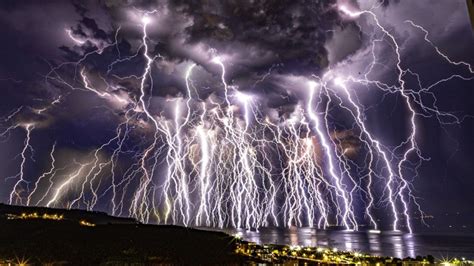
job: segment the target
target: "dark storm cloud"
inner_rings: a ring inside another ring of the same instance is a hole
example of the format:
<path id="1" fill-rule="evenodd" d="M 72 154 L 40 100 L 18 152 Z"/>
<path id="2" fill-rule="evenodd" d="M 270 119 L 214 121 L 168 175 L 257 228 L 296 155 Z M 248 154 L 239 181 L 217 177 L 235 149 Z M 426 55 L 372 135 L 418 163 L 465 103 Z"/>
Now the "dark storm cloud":
<path id="1" fill-rule="evenodd" d="M 335 64 L 344 60 L 357 51 L 362 48 L 363 43 L 360 29 L 354 24 L 348 24 L 343 27 L 339 27 L 335 28 L 334 33 L 331 39 L 326 42 L 326 48 L 328 52 L 328 60 L 330 64 Z"/>
<path id="2" fill-rule="evenodd" d="M 153 95 L 162 97 L 184 95 L 183 65 L 194 62 L 211 74 L 209 78 L 194 77 L 197 83 L 211 88 L 215 91 L 220 90 L 220 67 L 210 62 L 214 55 L 223 56 L 226 67 L 226 79 L 240 90 L 267 97 L 277 96 L 268 100 L 269 106 L 276 107 L 295 103 L 291 96 L 283 97 L 279 96 L 287 90 L 276 82 L 272 82 L 273 76 L 268 74 L 289 75 L 294 74 L 306 76 L 320 72 L 329 64 L 325 44 L 331 37 L 334 26 L 342 24 L 334 7 L 335 1 L 303 1 L 169 1 L 104 1 L 102 8 L 107 10 L 111 20 L 109 24 L 120 29 L 118 39 L 122 58 L 134 54 L 141 43 L 141 17 L 145 11 L 158 10 L 151 16 L 153 21 L 147 29 L 151 49 L 150 54 L 160 56 L 153 69 L 154 83 Z M 97 26 L 88 8 L 76 5 L 76 10 L 81 17 L 77 25 L 71 27 L 75 37 L 103 43 L 110 43 L 113 32 L 105 33 L 103 29 Z M 113 48 L 101 53 L 101 64 L 92 61 L 85 62 L 95 70 L 103 73 L 106 67 L 118 56 Z M 83 56 L 84 52 L 73 47 L 61 47 L 71 58 Z M 130 63 L 114 68 L 115 73 L 134 72 Z M 144 64 L 143 58 L 133 60 L 137 69 Z M 214 80 L 213 84 L 207 84 L 209 79 Z M 92 49 L 96 46 L 92 45 L 88 49 Z"/>
<path id="3" fill-rule="evenodd" d="M 289 0 L 255 0 L 149 1 L 141 0 L 59 1 L 0 1 L 0 17 L 2 40 L 0 44 L 0 84 L 4 97 L 0 97 L 0 111 L 2 115 L 24 105 L 17 121 L 21 122 L 38 121 L 51 127 L 50 133 L 63 142 L 74 142 L 83 147 L 93 146 L 110 135 L 121 115 L 110 103 L 91 92 L 85 91 L 79 73 L 83 67 L 100 90 L 108 90 L 125 94 L 136 102 L 140 83 L 135 79 L 120 79 L 114 76 L 141 75 L 145 61 L 140 51 L 142 28 L 141 17 L 145 11 L 157 10 L 147 30 L 151 56 L 159 56 L 154 63 L 152 73 L 154 83 L 151 109 L 157 113 L 167 106 L 174 104 L 170 99 L 185 95 L 184 73 L 191 63 L 197 63 L 192 78 L 202 100 L 222 92 L 219 66 L 211 62 L 212 56 L 221 55 L 225 61 L 228 83 L 239 89 L 255 96 L 263 113 L 274 118 L 288 118 L 295 110 L 296 104 L 304 98 L 305 83 L 302 78 L 325 71 L 329 63 L 333 66 L 345 60 L 348 73 L 356 74 L 367 66 L 371 55 L 363 52 L 370 46 L 366 35 L 362 35 L 359 27 L 368 26 L 362 17 L 358 25 L 354 22 L 340 19 L 335 6 L 336 0 L 321 1 Z M 429 66 L 434 62 L 439 63 L 430 47 L 423 40 L 423 33 L 411 27 L 403 21 L 410 18 L 427 28 L 434 42 L 456 59 L 468 58 L 473 64 L 472 37 L 464 1 L 415 1 L 379 0 L 383 8 L 375 10 L 383 20 L 384 25 L 400 39 L 405 63 L 415 69 L 422 69 L 429 80 L 445 76 L 455 72 L 452 68 L 439 67 L 436 74 Z M 472 135 L 459 129 L 460 145 L 454 145 L 452 140 L 441 133 L 444 129 L 435 128 L 428 139 L 443 145 L 425 144 L 435 157 L 430 165 L 419 170 L 426 176 L 434 176 L 438 182 L 429 182 L 422 195 L 443 195 L 442 183 L 452 193 L 461 190 L 456 196 L 461 201 L 473 201 L 466 190 L 474 185 L 467 177 L 472 176 L 472 172 L 460 170 L 473 155 Z M 68 87 L 55 80 L 45 80 L 45 76 L 51 69 L 65 62 L 77 61 L 86 54 L 113 44 L 118 28 L 117 46 L 111 46 L 97 54 L 91 54 L 78 68 L 72 63 L 57 71 L 75 88 Z M 379 56 L 381 63 L 375 71 L 378 79 L 393 71 L 393 55 L 386 52 L 393 47 L 386 45 Z M 454 110 L 470 110 L 469 103 L 462 99 L 469 99 L 473 96 L 465 92 L 454 95 L 446 92 L 440 99 L 453 99 L 450 107 Z M 382 136 L 400 135 L 401 128 L 383 123 L 374 123 L 375 132 Z M 452 185 L 437 174 L 448 170 L 463 186 Z M 446 163 L 457 147 L 462 151 L 451 166 Z M 115 60 L 129 57 L 139 53 L 138 57 L 116 64 L 109 73 L 111 63 Z M 356 4 L 363 9 L 370 9 L 374 2 L 361 0 Z M 100 82 L 100 77 L 106 77 L 113 89 Z M 71 30 L 72 36 L 84 44 L 78 44 L 68 36 L 67 30 Z M 446 198 L 431 196 L 430 200 L 437 203 Z M 59 104 L 51 106 L 51 102 L 64 95 Z M 351 137 L 347 139 L 348 146 L 357 146 Z M 379 106 L 373 112 L 386 113 Z M 403 119 L 390 117 L 390 121 Z M 425 128 L 433 128 L 433 124 L 428 124 Z M 38 113 L 44 107 L 50 108 Z"/>
<path id="4" fill-rule="evenodd" d="M 77 26 L 76 34 L 83 34 L 90 33 L 96 38 L 102 38 L 104 32 L 99 30 L 96 21 L 83 16 L 85 11 L 79 12 L 79 8 L 69 1 L 51 1 L 47 3 L 36 1 L 1 1 L 0 6 L 0 21 L 2 25 L 2 41 L 0 45 L 0 56 L 2 60 L 0 67 L 0 78 L 6 81 L 2 82 L 3 89 L 13 92 L 11 97 L 18 97 L 17 101 L 8 98 L 7 106 L 26 105 L 37 107 L 48 105 L 58 94 L 58 88 L 53 84 L 46 84 L 43 76 L 50 71 L 51 67 L 65 61 L 77 59 L 77 52 L 72 49 L 74 42 L 69 39 L 66 30 Z M 8 80 L 14 80 L 19 82 L 8 82 Z"/>
<path id="5" fill-rule="evenodd" d="M 472 65 L 474 61 L 474 53 L 472 49 L 474 41 L 464 0 L 448 1 L 437 1 L 422 0 L 418 1 L 381 1 L 383 8 L 374 10 L 384 26 L 397 38 L 403 62 L 402 66 L 420 74 L 423 85 L 430 84 L 442 78 L 446 78 L 455 73 L 465 76 L 471 76 L 465 68 L 453 66 L 437 54 L 435 49 L 424 40 L 424 32 L 410 25 L 406 20 L 411 20 L 425 28 L 429 33 L 429 39 L 454 61 L 466 61 Z M 438 222 L 443 220 L 438 218 L 448 209 L 455 209 L 461 212 L 472 211 L 472 207 L 466 203 L 474 200 L 470 190 L 474 185 L 470 176 L 474 175 L 472 168 L 464 166 L 474 158 L 472 136 L 473 121 L 468 119 L 458 126 L 441 126 L 436 118 L 417 118 L 420 148 L 431 159 L 422 164 L 414 181 L 418 196 L 423 199 L 422 206 L 426 212 L 434 214 Z M 447 110 L 456 110 L 457 115 L 473 114 L 472 104 L 467 107 L 465 99 L 473 98 L 472 82 L 452 81 L 436 90 L 437 103 L 440 108 Z M 360 47 L 347 57 L 344 65 L 340 65 L 338 71 L 358 77 L 360 70 L 365 70 L 371 59 L 369 36 L 374 32 L 373 19 L 368 16 L 363 16 L 357 21 L 364 30 L 363 41 Z M 372 73 L 371 78 L 391 82 L 396 81 L 395 60 L 392 46 L 381 45 L 375 50 L 379 64 Z M 399 109 L 399 115 L 390 116 L 390 123 L 371 122 L 371 126 L 378 136 L 383 136 L 386 144 L 391 140 L 399 139 L 401 132 L 406 131 L 406 122 L 403 118 L 403 110 Z M 389 101 L 384 103 L 387 107 L 379 107 L 365 113 L 369 117 L 373 117 L 374 121 L 383 121 L 388 118 L 385 114 L 394 113 L 390 109 L 399 106 L 399 102 L 391 103 Z M 368 107 L 380 104 L 379 92 L 370 91 L 364 97 Z M 373 7 L 373 1 L 359 0 L 358 3 L 361 9 L 369 9 Z M 406 76 L 408 88 L 416 88 L 417 84 Z M 348 41 L 358 35 L 355 31 L 351 38 L 343 38 Z M 332 50 L 335 46 L 328 46 L 330 57 Z"/>
<path id="6" fill-rule="evenodd" d="M 331 9 L 332 1 L 319 2 L 315 1 L 201 1 L 187 2 L 173 1 L 174 9 L 181 9 L 193 18 L 193 25 L 185 29 L 189 34 L 189 42 L 194 43 L 203 41 L 223 52 L 239 52 L 231 50 L 236 43 L 241 45 L 240 49 L 255 49 L 254 55 L 246 61 L 242 61 L 242 67 L 251 72 L 266 70 L 274 63 L 284 63 L 283 67 L 278 71 L 290 73 L 299 72 L 317 72 L 326 66 L 326 52 L 323 45 L 328 35 L 327 30 L 332 29 L 338 19 L 334 9 Z"/>
<path id="7" fill-rule="evenodd" d="M 62 44 L 61 40 L 65 40 L 64 31 L 64 26 L 78 18 L 74 11 L 73 6 L 69 3 L 64 1 L 60 2 L 55 5 L 48 4 L 44 5 L 37 2 L 29 2 L 29 4 L 20 4 L 20 1 L 2 1 L 0 5 L 0 22 L 2 25 L 2 41 L 0 45 L 0 55 L 4 63 L 0 67 L 0 75 L 3 77 L 12 77 L 19 80 L 35 78 L 39 69 L 41 69 L 43 63 L 43 59 L 57 56 L 61 53 L 57 48 Z"/>
<path id="8" fill-rule="evenodd" d="M 222 90 L 219 77 L 221 69 L 210 61 L 213 55 L 224 55 L 228 82 L 239 89 L 260 97 L 268 108 L 292 111 L 292 106 L 298 102 L 296 95 L 280 78 L 293 75 L 306 76 L 322 73 L 329 63 L 334 64 L 346 59 L 369 44 L 363 42 L 359 27 L 355 23 L 340 20 L 335 5 L 336 1 L 189 1 L 151 1 L 109 0 L 98 3 L 93 1 L 53 2 L 40 4 L 33 2 L 21 5 L 8 1 L 2 4 L 2 22 L 8 25 L 5 33 L 12 41 L 1 45 L 5 49 L 0 49 L 9 63 L 7 69 L 0 69 L 3 78 L 25 79 L 25 75 L 36 83 L 26 82 L 14 88 L 27 92 L 25 97 L 54 100 L 56 96 L 70 90 L 51 80 L 47 85 L 37 82 L 51 67 L 66 61 L 77 61 L 87 53 L 105 47 L 115 41 L 116 31 L 120 28 L 117 37 L 117 48 L 110 47 L 96 55 L 91 55 L 82 64 L 89 72 L 104 76 L 108 74 L 125 75 L 139 75 L 145 60 L 141 56 L 117 65 L 108 73 L 109 67 L 114 60 L 127 57 L 139 52 L 141 40 L 141 17 L 144 12 L 156 9 L 158 13 L 150 15 L 154 20 L 147 29 L 151 55 L 160 56 L 156 61 L 152 73 L 154 77 L 153 95 L 160 97 L 177 97 L 185 94 L 184 73 L 187 66 L 194 61 L 205 73 L 193 76 L 196 86 L 207 88 L 201 97 L 206 98 L 212 93 Z M 392 18 L 402 12 L 411 13 L 410 8 L 396 1 L 382 1 L 386 11 L 387 20 L 397 24 L 403 23 Z M 134 80 L 112 80 L 115 85 L 120 86 L 136 100 L 139 84 Z M 63 71 L 74 78 L 69 81 L 78 87 L 84 86 L 78 77 L 76 66 Z M 79 45 L 69 38 L 66 30 L 71 30 L 72 36 L 85 43 Z M 31 30 L 27 25 L 35 25 L 36 30 Z M 405 28 L 397 29 L 402 36 Z M 433 16 L 427 13 L 426 20 Z M 97 97 L 91 93 L 88 97 Z M 359 5 L 364 8 L 364 1 Z"/>

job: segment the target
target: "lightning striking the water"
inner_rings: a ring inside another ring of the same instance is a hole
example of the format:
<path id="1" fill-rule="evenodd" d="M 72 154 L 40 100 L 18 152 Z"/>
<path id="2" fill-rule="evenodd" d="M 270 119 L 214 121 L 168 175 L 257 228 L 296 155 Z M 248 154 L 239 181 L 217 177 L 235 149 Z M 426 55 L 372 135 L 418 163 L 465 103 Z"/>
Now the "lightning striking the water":
<path id="1" fill-rule="evenodd" d="M 152 40 L 149 33 L 159 26 L 160 12 L 134 9 L 134 24 L 140 37 L 135 54 L 123 57 L 119 41 L 121 26 L 108 43 L 93 41 L 67 28 L 66 34 L 77 47 L 90 46 L 79 60 L 55 65 L 45 77 L 46 83 L 65 88 L 66 93 L 36 113 L 41 114 L 61 103 L 70 91 L 81 91 L 104 101 L 107 109 L 117 117 L 113 133 L 95 148 L 78 154 L 74 160 L 65 163 L 61 158 L 57 142 L 50 148 L 49 165 L 39 176 L 26 174 L 25 168 L 34 158 L 35 131 L 47 126 L 43 121 L 23 121 L 21 114 L 24 109 L 35 109 L 22 106 L 1 118 L 0 138 L 7 140 L 12 132 L 21 129 L 25 132 L 18 173 L 5 179 L 11 183 L 8 203 L 15 204 L 106 210 L 113 215 L 133 217 L 144 223 L 180 224 L 184 226 L 257 229 L 268 226 L 307 226 L 321 228 L 340 226 L 347 230 L 358 230 L 363 226 L 378 230 L 389 222 L 391 230 L 413 232 L 413 220 L 424 215 L 413 185 L 419 167 L 425 158 L 418 143 L 420 134 L 418 119 L 435 116 L 441 125 L 460 124 L 465 118 L 438 108 L 434 89 L 452 80 L 473 80 L 474 69 L 469 63 L 452 59 L 430 39 L 429 31 L 411 20 L 406 21 L 444 62 L 471 74 L 456 74 L 442 78 L 428 86 L 422 86 L 420 75 L 405 65 L 402 53 L 402 40 L 371 10 L 359 10 L 340 2 L 334 8 L 342 18 L 356 22 L 365 18 L 373 27 L 368 55 L 372 58 L 367 68 L 358 70 L 359 75 L 347 74 L 352 62 L 344 61 L 319 73 L 292 76 L 296 89 L 303 95 L 288 116 L 271 115 L 265 111 L 264 99 L 247 88 L 238 86 L 228 74 L 232 64 L 232 56 L 209 48 L 204 57 L 183 64 L 181 81 L 185 88 L 184 92 L 158 103 L 155 98 L 163 81 L 155 77 L 163 57 L 159 52 L 160 40 Z M 387 97 L 396 97 L 403 101 L 408 128 L 403 140 L 395 146 L 388 145 L 369 122 L 368 111 L 371 107 L 364 104 L 358 89 L 363 87 L 381 92 Z M 379 60 L 375 49 L 383 43 L 393 56 L 395 83 L 389 83 L 372 77 L 372 73 Z M 98 72 L 93 64 L 87 64 L 89 58 L 99 58 L 108 50 L 117 51 L 117 58 L 108 63 L 106 73 Z M 196 80 L 205 72 L 218 88 L 211 93 Z M 348 118 L 350 129 L 338 130 L 334 110 Z M 134 63 L 134 72 L 125 74 L 118 71 L 120 65 Z M 273 65 L 252 87 L 272 76 Z M 418 86 L 414 87 L 407 81 L 417 79 Z M 349 145 L 354 139 L 357 145 Z"/>

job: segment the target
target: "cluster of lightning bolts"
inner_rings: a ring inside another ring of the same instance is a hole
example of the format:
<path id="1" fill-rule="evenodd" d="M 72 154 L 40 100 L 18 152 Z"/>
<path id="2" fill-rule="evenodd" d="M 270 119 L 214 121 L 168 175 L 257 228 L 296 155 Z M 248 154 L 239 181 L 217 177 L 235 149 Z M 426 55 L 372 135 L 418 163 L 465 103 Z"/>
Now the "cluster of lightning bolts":
<path id="1" fill-rule="evenodd" d="M 379 18 L 371 10 L 355 11 L 344 5 L 338 5 L 341 16 L 353 19 L 366 16 L 373 21 L 379 34 L 372 41 L 372 62 L 361 78 L 339 75 L 337 69 L 328 70 L 324 75 L 304 77 L 307 100 L 301 101 L 288 118 L 273 119 L 260 111 L 258 99 L 229 84 L 226 75 L 225 59 L 214 54 L 211 61 L 219 71 L 222 97 L 210 97 L 205 101 L 199 98 L 198 89 L 193 80 L 193 73 L 199 66 L 191 63 L 183 78 L 186 85 L 186 96 L 170 100 L 174 107 L 172 118 L 151 112 L 152 68 L 159 55 L 151 56 L 147 32 L 157 11 L 141 12 L 142 42 L 135 54 L 129 57 L 122 57 L 116 41 L 85 54 L 81 60 L 52 67 L 45 79 L 72 90 L 84 90 L 110 102 L 124 116 L 115 131 L 115 135 L 90 153 L 86 158 L 58 167 L 57 143 L 51 147 L 49 167 L 37 177 L 27 176 L 25 170 L 34 153 L 31 140 L 35 129 L 42 125 L 34 121 L 20 123 L 16 118 L 25 107 L 20 107 L 1 118 L 3 127 L 0 136 L 5 141 L 14 129 L 21 128 L 26 132 L 18 175 L 7 178 L 14 181 L 8 203 L 40 206 L 95 209 L 106 200 L 107 211 L 113 215 L 134 217 L 143 222 L 215 227 L 254 228 L 269 226 L 312 226 L 323 228 L 333 225 L 342 226 L 348 230 L 358 230 L 361 224 L 369 224 L 375 231 L 380 227 L 379 221 L 388 217 L 393 230 L 405 229 L 412 232 L 412 213 L 423 216 L 411 183 L 414 177 L 408 174 L 406 169 L 417 168 L 423 159 L 417 144 L 417 118 L 434 116 L 443 124 L 460 123 L 462 119 L 450 113 L 439 110 L 435 101 L 430 104 L 424 102 L 425 95 L 434 96 L 433 88 L 452 79 L 471 80 L 474 73 L 472 66 L 465 62 L 452 60 L 430 41 L 428 31 L 411 21 L 405 22 L 424 34 L 424 40 L 445 60 L 450 64 L 466 68 L 471 76 L 453 75 L 428 86 L 422 86 L 419 75 L 403 66 L 398 39 L 379 22 Z M 355 90 L 350 87 L 363 85 L 400 96 L 406 106 L 410 127 L 406 139 L 399 146 L 392 148 L 383 145 L 366 121 L 366 107 L 361 104 Z M 106 49 L 116 49 L 120 57 L 109 66 L 108 74 L 120 63 L 143 57 L 144 65 L 141 75 L 113 76 L 121 80 L 135 80 L 139 83 L 138 96 L 134 98 L 108 83 L 106 78 L 99 76 L 108 89 L 95 88 L 93 78 L 83 63 L 90 55 L 99 55 Z M 363 163 L 354 161 L 331 128 L 329 110 L 336 103 L 355 121 L 353 130 L 366 153 Z M 398 81 L 394 86 L 368 78 L 377 61 L 375 46 L 383 40 L 388 42 L 395 56 Z M 63 77 L 65 66 L 72 66 L 79 81 L 79 86 Z M 405 81 L 408 76 L 418 78 L 419 88 L 408 88 Z M 87 44 L 88 39 L 79 39 L 68 29 L 67 33 L 78 46 Z M 128 154 L 132 154 L 132 162 L 124 170 L 121 161 Z M 33 111 L 41 114 L 61 102 L 60 97 L 47 108 Z M 381 218 L 376 215 L 376 209 L 389 210 L 389 214 Z M 137 136 L 146 140 L 133 145 L 127 144 Z M 139 128 L 146 128 L 146 133 L 133 135 Z"/>

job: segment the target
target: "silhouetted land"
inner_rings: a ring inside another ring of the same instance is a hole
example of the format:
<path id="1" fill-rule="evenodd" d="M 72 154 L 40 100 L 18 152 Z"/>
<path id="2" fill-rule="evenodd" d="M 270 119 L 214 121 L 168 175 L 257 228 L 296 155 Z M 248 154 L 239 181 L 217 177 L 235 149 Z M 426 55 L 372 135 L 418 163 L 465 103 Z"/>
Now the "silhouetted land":
<path id="1" fill-rule="evenodd" d="M 234 238 L 224 233 L 203 231 L 175 226 L 161 226 L 140 224 L 132 219 L 118 218 L 109 216 L 104 213 L 82 211 L 78 210 L 66 210 L 13 206 L 0 204 L 0 261 L 29 259 L 29 263 L 37 263 L 62 262 L 66 264 L 83 265 L 108 264 L 113 265 L 130 263 L 147 264 L 162 263 L 185 264 L 238 264 L 244 262 L 245 258 L 234 253 L 236 246 Z M 64 215 L 61 219 L 57 220 L 41 218 L 45 213 L 49 215 Z M 34 213 L 38 214 L 40 218 L 21 218 L 25 213 L 29 214 Z M 91 226 L 80 225 L 80 221 L 87 221 Z"/>
<path id="2" fill-rule="evenodd" d="M 16 206 L 0 204 L 0 266 L 24 262 L 33 265 L 45 264 L 52 265 L 156 265 L 160 264 L 201 265 L 217 264 L 222 265 L 234 265 L 263 262 L 271 263 L 300 264 L 304 262 L 311 265 L 361 264 L 368 265 L 384 264 L 393 265 L 424 265 L 435 262 L 433 256 L 400 259 L 388 257 L 381 257 L 365 254 L 312 247 L 299 247 L 280 245 L 259 245 L 241 240 L 221 232 L 199 230 L 175 226 L 139 224 L 135 219 L 114 217 L 100 212 L 91 212 L 80 210 L 71 210 Z"/>

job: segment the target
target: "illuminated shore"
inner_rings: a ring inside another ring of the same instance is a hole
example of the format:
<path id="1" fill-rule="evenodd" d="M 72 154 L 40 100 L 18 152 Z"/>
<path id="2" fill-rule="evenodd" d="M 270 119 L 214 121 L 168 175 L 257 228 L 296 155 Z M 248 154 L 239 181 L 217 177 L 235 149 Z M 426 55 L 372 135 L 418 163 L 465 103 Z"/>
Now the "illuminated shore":
<path id="1" fill-rule="evenodd" d="M 260 245 L 242 240 L 239 235 L 231 236 L 221 232 L 207 231 L 175 226 L 146 225 L 135 222 L 131 219 L 112 217 L 102 213 L 71 210 L 23 207 L 0 205 L 0 265 L 34 265 L 48 263 L 52 265 L 119 265 L 134 264 L 138 265 L 161 264 L 231 264 L 280 263 L 288 265 L 303 263 L 325 265 L 341 264 L 356 265 L 424 265 L 440 263 L 431 256 L 400 259 L 389 257 L 373 256 L 356 252 L 348 252 L 326 248 L 278 245 Z M 453 264 L 472 265 L 471 261 L 452 259 L 444 264 Z"/>

